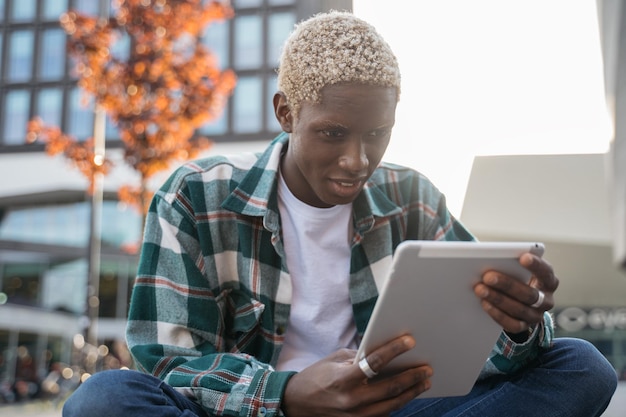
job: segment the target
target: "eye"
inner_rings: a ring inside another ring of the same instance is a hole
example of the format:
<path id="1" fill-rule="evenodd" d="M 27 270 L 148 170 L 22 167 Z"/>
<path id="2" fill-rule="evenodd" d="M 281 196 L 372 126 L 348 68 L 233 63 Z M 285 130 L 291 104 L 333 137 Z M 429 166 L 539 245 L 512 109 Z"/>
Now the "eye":
<path id="1" fill-rule="evenodd" d="M 391 129 L 387 128 L 380 128 L 382 129 L 377 129 L 369 132 L 368 135 L 370 137 L 375 138 L 380 137 L 384 137 L 389 135 L 391 131 Z"/>
<path id="2" fill-rule="evenodd" d="M 325 129 L 321 131 L 323 135 L 328 136 L 326 137 L 337 138 L 342 137 L 346 134 L 345 133 L 343 129 Z"/>

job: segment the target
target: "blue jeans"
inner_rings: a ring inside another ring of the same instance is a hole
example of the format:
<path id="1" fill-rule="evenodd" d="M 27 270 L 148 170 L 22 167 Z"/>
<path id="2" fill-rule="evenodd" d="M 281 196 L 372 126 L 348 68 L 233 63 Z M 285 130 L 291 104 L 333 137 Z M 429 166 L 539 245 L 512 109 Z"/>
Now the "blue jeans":
<path id="1" fill-rule="evenodd" d="M 467 396 L 459 397 L 424 399 L 415 399 L 400 410 L 392 414 L 393 417 L 419 416 L 424 417 L 478 416 L 482 417 L 495 416 L 587 417 L 600 416 L 607 407 L 616 388 L 617 380 L 616 372 L 607 360 L 589 343 L 583 340 L 562 338 L 556 340 L 553 348 L 542 352 L 536 362 L 519 374 L 494 377 L 478 382 Z M 92 375 L 67 401 L 63 410 L 63 417 L 175 417 L 204 417 L 208 416 L 197 403 L 185 397 L 160 380 L 152 376 L 133 371 L 106 371 Z"/>

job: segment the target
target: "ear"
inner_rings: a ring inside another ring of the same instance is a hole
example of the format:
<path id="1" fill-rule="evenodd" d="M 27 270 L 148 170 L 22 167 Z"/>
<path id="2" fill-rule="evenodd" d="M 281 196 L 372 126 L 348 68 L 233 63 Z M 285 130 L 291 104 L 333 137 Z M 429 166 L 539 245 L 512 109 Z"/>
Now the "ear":
<path id="1" fill-rule="evenodd" d="M 276 118 L 284 132 L 288 133 L 292 133 L 293 118 L 293 114 L 285 96 L 284 93 L 279 91 L 274 95 L 273 100 L 273 105 Z"/>

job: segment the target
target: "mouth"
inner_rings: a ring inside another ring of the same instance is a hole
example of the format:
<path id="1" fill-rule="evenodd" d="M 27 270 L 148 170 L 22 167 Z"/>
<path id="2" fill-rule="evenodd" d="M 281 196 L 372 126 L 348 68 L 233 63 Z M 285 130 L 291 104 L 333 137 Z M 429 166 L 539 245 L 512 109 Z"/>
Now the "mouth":
<path id="1" fill-rule="evenodd" d="M 355 179 L 335 179 L 331 180 L 331 183 L 334 184 L 334 192 L 338 195 L 342 196 L 343 198 L 347 197 L 351 197 L 358 193 L 362 188 L 367 178 L 357 178 Z"/>

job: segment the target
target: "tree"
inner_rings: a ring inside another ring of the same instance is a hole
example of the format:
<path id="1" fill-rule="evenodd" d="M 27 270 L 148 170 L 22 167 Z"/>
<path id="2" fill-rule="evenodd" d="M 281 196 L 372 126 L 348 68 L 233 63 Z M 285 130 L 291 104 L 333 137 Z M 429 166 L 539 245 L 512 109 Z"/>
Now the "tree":
<path id="1" fill-rule="evenodd" d="M 78 85 L 85 94 L 85 99 L 93 99 L 95 106 L 103 109 L 118 130 L 124 146 L 124 161 L 140 174 L 140 186 L 125 185 L 118 190 L 120 200 L 138 207 L 145 214 L 152 195 L 147 186 L 148 180 L 156 173 L 166 169 L 175 161 L 183 161 L 196 157 L 198 153 L 209 148 L 211 142 L 206 138 L 195 135 L 196 129 L 218 116 L 235 86 L 236 77 L 231 70 L 220 71 L 214 55 L 200 41 L 201 34 L 211 22 L 231 18 L 234 13 L 229 4 L 224 1 L 190 0 L 113 0 L 115 15 L 107 19 L 82 15 L 72 10 L 61 16 L 60 24 L 69 36 L 68 53 L 74 59 Z M 93 193 L 95 176 L 108 173 L 114 164 L 108 159 L 99 158 L 95 151 L 93 137 L 81 142 L 61 131 L 58 127 L 45 125 L 40 118 L 34 118 L 28 124 L 28 141 L 45 141 L 47 152 L 52 155 L 63 153 L 89 180 L 89 192 Z M 124 57 L 112 53 L 112 46 L 124 36 L 130 39 L 130 52 Z"/>

